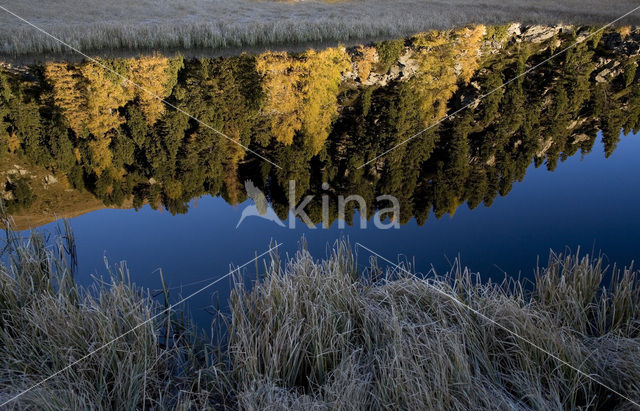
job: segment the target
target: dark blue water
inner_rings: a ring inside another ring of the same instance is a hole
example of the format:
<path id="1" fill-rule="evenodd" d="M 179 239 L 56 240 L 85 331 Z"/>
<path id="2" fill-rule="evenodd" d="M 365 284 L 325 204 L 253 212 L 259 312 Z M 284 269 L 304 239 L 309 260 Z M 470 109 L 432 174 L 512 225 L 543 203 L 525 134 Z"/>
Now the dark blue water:
<path id="1" fill-rule="evenodd" d="M 462 204 L 452 218 L 447 215 L 439 220 L 432 216 L 422 227 L 412 221 L 399 229 L 379 230 L 370 225 L 366 230 L 357 226 L 339 230 L 336 223 L 329 229 L 310 229 L 298 221 L 295 231 L 255 217 L 247 218 L 239 228 L 235 228 L 242 211 L 252 201 L 233 207 L 220 198 L 204 197 L 193 201 L 187 214 L 174 216 L 167 212 L 156 211 L 147 206 L 138 211 L 106 209 L 73 218 L 71 224 L 77 238 L 79 261 L 79 282 L 89 284 L 91 274 L 105 275 L 104 258 L 112 264 L 126 260 L 135 284 L 154 289 L 160 289 L 159 268 L 170 288 L 207 279 L 213 280 L 228 273 L 231 264 L 241 265 L 269 248 L 271 240 L 281 243 L 280 255 L 292 254 L 298 247 L 301 237 L 305 237 L 313 254 L 319 258 L 325 256 L 327 247 L 338 238 L 348 237 L 352 243 L 359 242 L 389 259 L 408 258 L 414 260 L 419 271 L 426 272 L 433 266 L 440 272 L 446 271 L 454 257 L 460 255 L 464 264 L 488 279 L 502 280 L 506 275 L 531 278 L 538 260 L 545 265 L 550 249 L 561 251 L 603 252 L 610 262 L 627 265 L 639 257 L 640 235 L 640 174 L 637 167 L 640 154 L 640 135 L 623 136 L 617 150 L 606 160 L 600 145 L 582 159 L 579 154 L 561 163 L 554 172 L 531 166 L 523 182 L 517 183 L 506 197 L 499 197 L 490 208 L 481 206 L 472 211 Z M 230 281 L 226 280 L 189 301 L 189 309 L 202 325 L 207 321 L 206 307 L 224 305 L 228 298 Z M 172 298 L 190 294 L 207 283 L 172 290 Z M 358 250 L 358 264 L 364 267 L 369 256 L 365 250 Z M 243 272 L 249 279 L 256 274 L 255 263 Z"/>

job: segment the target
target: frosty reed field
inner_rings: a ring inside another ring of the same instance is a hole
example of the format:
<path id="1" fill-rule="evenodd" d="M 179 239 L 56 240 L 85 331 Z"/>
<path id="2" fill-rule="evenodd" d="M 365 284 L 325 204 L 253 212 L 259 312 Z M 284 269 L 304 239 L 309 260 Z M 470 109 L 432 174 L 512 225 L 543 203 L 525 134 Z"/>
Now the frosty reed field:
<path id="1" fill-rule="evenodd" d="M 43 384 L 6 404 L 10 408 L 56 409 L 61 408 L 152 408 L 337 409 L 551 409 L 606 408 L 631 409 L 630 403 L 553 358 L 450 300 L 440 292 L 447 293 L 636 402 L 640 400 L 640 283 L 637 271 L 604 266 L 603 258 L 551 255 L 548 267 L 537 270 L 534 291 L 526 291 L 523 283 L 511 280 L 502 284 L 481 283 L 478 276 L 456 263 L 445 277 L 430 273 L 429 280 L 398 270 L 384 270 L 373 259 L 366 270 L 358 271 L 350 245 L 339 240 L 324 259 L 316 260 L 303 248 L 284 263 L 272 254 L 261 280 L 252 285 L 236 279 L 226 314 L 211 326 L 224 334 L 215 343 L 198 336 L 183 313 L 173 311 L 116 341 Z M 163 307 L 146 291 L 135 287 L 124 264 L 109 270 L 111 281 L 97 281 L 88 290 L 73 283 L 75 260 L 73 236 L 69 229 L 55 237 L 55 247 L 40 232 L 23 239 L 8 230 L 0 273 L 0 404 L 159 313 Z M 605 275 L 612 277 L 609 286 L 601 286 Z M 165 289 L 165 307 L 172 297 Z"/>
<path id="2" fill-rule="evenodd" d="M 85 1 L 63 0 L 43 4 L 35 0 L 8 0 L 1 5 L 5 8 L 73 46 L 85 51 L 143 51 L 232 50 L 252 48 L 281 47 L 319 43 L 324 44 L 347 43 L 404 37 L 414 33 L 435 29 L 448 29 L 469 24 L 503 24 L 515 21 L 527 24 L 554 24 L 558 23 L 597 24 L 607 23 L 638 6 L 633 0 L 570 0 L 560 1 L 487 0 L 480 3 L 461 0 L 442 2 L 418 0 L 290 1 L 220 0 L 195 0 Z M 44 53 L 72 53 L 68 48 L 0 8 L 0 55 L 9 56 Z M 636 14 L 619 23 L 638 24 L 640 20 Z"/>

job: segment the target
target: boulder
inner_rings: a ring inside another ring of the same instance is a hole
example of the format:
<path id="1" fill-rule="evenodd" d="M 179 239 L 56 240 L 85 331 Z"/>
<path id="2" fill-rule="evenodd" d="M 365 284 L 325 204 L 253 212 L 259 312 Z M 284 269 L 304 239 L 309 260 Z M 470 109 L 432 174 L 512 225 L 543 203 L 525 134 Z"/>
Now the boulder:
<path id="1" fill-rule="evenodd" d="M 600 70 L 595 76 L 595 81 L 599 83 L 606 82 L 616 77 L 622 73 L 624 69 L 620 65 L 620 61 L 612 61 Z"/>
<path id="2" fill-rule="evenodd" d="M 44 180 L 46 185 L 49 185 L 54 184 L 58 182 L 57 178 L 55 178 L 52 174 L 48 174 L 50 175 L 45 176 Z"/>
<path id="3" fill-rule="evenodd" d="M 573 144 L 577 144 L 581 143 L 590 139 L 591 138 L 587 135 L 582 133 L 583 134 L 578 134 L 574 136 L 573 137 Z"/>
<path id="4" fill-rule="evenodd" d="M 522 32 L 521 29 L 521 24 L 519 23 L 513 23 L 507 28 L 506 32 L 509 37 L 520 36 Z"/>
<path id="5" fill-rule="evenodd" d="M 555 35 L 561 31 L 562 27 L 558 26 L 550 26 L 534 25 L 529 27 L 522 33 L 523 41 L 528 42 L 539 43 L 543 42 L 551 38 Z"/>
<path id="6" fill-rule="evenodd" d="M 12 191 L 2 191 L 1 195 L 4 200 L 9 201 L 14 200 L 15 197 L 14 196 Z"/>

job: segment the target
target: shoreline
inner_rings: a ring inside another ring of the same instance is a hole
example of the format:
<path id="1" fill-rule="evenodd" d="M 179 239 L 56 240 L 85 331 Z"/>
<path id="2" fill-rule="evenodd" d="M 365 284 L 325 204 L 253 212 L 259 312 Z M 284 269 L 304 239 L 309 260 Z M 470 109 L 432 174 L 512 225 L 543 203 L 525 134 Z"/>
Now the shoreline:
<path id="1" fill-rule="evenodd" d="M 528 291 L 519 280 L 511 279 L 499 284 L 488 283 L 456 261 L 445 276 L 430 272 L 427 281 L 408 265 L 383 268 L 375 262 L 362 270 L 357 266 L 352 247 L 345 241 L 334 242 L 326 258 L 318 260 L 303 248 L 282 262 L 275 252 L 265 257 L 264 273 L 257 282 L 234 281 L 228 305 L 230 312 L 214 315 L 211 328 L 221 339 L 207 341 L 179 307 L 171 306 L 167 288 L 164 292 L 164 307 L 145 290 L 135 286 L 125 265 L 115 266 L 110 281 L 97 281 L 88 289 L 74 284 L 74 242 L 70 227 L 54 241 L 58 246 L 48 247 L 41 232 L 23 240 L 8 230 L 7 244 L 12 260 L 0 264 L 0 299 L 3 315 L 0 324 L 0 399 L 6 405 L 31 408 L 143 408 L 147 407 L 216 409 L 315 408 L 342 406 L 370 409 L 387 403 L 401 409 L 474 409 L 478 408 L 561 409 L 624 407 L 640 400 L 638 344 L 640 329 L 640 278 L 634 269 L 607 269 L 603 257 L 573 254 L 567 256 L 551 253 L 548 266 L 537 269 L 534 289 Z M 72 364 L 73 372 L 55 373 Z"/>
<path id="2" fill-rule="evenodd" d="M 526 25 L 540 24 L 549 25 L 565 24 L 586 25 L 598 25 L 610 22 L 637 5 L 625 0 L 613 11 L 594 0 L 584 2 L 570 1 L 560 5 L 549 1 L 535 5 L 505 4 L 496 0 L 487 0 L 481 4 L 470 4 L 461 0 L 454 4 L 435 2 L 426 3 L 415 0 L 404 0 L 391 7 L 384 0 L 352 1 L 334 3 L 308 2 L 287 3 L 267 1 L 219 0 L 206 2 L 202 0 L 183 1 L 173 5 L 168 2 L 152 7 L 144 1 L 137 5 L 128 5 L 122 0 L 109 5 L 91 5 L 90 15 L 80 10 L 73 0 L 64 0 L 50 10 L 43 10 L 12 0 L 6 8 L 86 53 L 133 55 L 150 51 L 171 52 L 178 51 L 190 55 L 225 56 L 243 51 L 256 52 L 267 49 L 284 50 L 300 49 L 314 45 L 329 46 L 339 44 L 349 45 L 405 37 L 419 32 L 450 29 L 474 24 L 501 25 L 516 21 Z M 0 9 L 0 59 L 30 59 L 45 55 L 53 58 L 73 54 L 64 51 L 65 47 Z M 634 13 L 621 21 L 618 25 L 640 25 L 640 17 Z M 66 15 L 66 21 L 59 21 L 58 15 Z"/>

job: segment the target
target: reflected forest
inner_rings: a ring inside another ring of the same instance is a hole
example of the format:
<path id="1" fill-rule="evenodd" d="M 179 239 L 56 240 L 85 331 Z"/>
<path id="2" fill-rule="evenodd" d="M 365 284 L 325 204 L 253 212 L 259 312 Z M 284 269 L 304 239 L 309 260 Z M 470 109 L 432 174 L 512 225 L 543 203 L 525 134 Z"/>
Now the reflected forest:
<path id="1" fill-rule="evenodd" d="M 205 58 L 153 55 L 144 57 L 99 59 L 102 64 L 282 167 L 275 167 L 93 62 L 51 62 L 26 66 L 0 65 L 0 155 L 2 194 L 10 214 L 25 215 L 36 209 L 60 210 L 72 192 L 98 200 L 102 206 L 167 208 L 171 213 L 186 213 L 192 199 L 205 195 L 222 196 L 230 205 L 247 201 L 244 184 L 248 179 L 264 192 L 279 217 L 287 218 L 289 180 L 296 180 L 296 196 L 329 194 L 332 222 L 338 215 L 337 195 L 360 194 L 374 210 L 378 195 L 393 195 L 399 199 L 402 225 L 414 217 L 422 225 L 433 211 L 435 218 L 454 213 L 459 206 L 490 206 L 497 197 L 507 195 L 515 182 L 522 181 L 530 164 L 553 171 L 566 158 L 591 152 L 600 131 L 606 156 L 613 154 L 621 135 L 636 131 L 640 125 L 640 83 L 636 74 L 640 34 L 624 28 L 597 33 L 590 27 L 539 27 L 535 33 L 521 33 L 515 25 L 429 32 L 367 46 L 337 47 L 301 53 L 273 52 L 235 57 Z M 310 203 L 306 211 L 314 222 L 322 222 L 321 204 Z M 425 132 L 380 158 L 376 157 L 429 126 Z M 552 54 L 581 39 L 585 40 L 558 57 L 545 62 Z M 350 202 L 346 222 L 353 223 L 356 204 Z M 468 108 L 441 122 L 442 117 L 470 104 Z M 543 64 L 525 76 L 509 81 L 539 63 Z"/>

